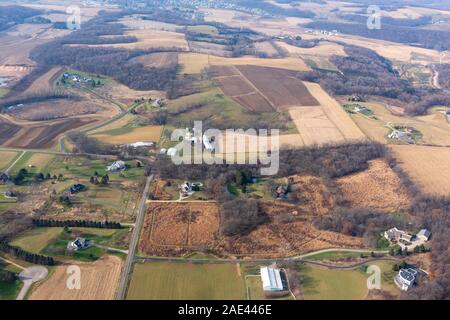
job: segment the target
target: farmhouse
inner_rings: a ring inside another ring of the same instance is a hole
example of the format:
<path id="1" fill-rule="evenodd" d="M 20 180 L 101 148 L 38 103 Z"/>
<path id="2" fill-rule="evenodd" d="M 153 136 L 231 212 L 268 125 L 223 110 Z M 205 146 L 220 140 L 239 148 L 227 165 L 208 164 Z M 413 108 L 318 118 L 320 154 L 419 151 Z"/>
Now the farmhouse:
<path id="1" fill-rule="evenodd" d="M 264 291 L 281 291 L 283 290 L 283 286 L 280 273 L 280 270 L 275 268 L 269 267 L 261 267 L 260 272 Z"/>
<path id="2" fill-rule="evenodd" d="M 125 169 L 125 162 L 121 161 L 116 161 L 111 164 L 111 165 L 107 167 L 107 171 L 110 172 L 116 172 Z"/>
<path id="3" fill-rule="evenodd" d="M 384 232 L 384 237 L 390 241 L 393 242 L 397 242 L 401 240 L 407 241 L 409 242 L 412 240 L 413 236 L 404 231 L 400 230 L 395 227 L 393 228 L 388 230 Z"/>
<path id="4" fill-rule="evenodd" d="M 68 243 L 67 248 L 69 250 L 73 250 L 77 251 L 78 250 L 88 248 L 90 245 L 91 247 L 91 241 L 87 240 L 88 239 L 80 238 L 81 237 L 75 239 L 75 240 Z"/>
<path id="5" fill-rule="evenodd" d="M 9 179 L 9 177 L 6 173 L 0 172 L 0 185 L 3 185 L 7 183 Z"/>
<path id="6" fill-rule="evenodd" d="M 409 132 L 401 131 L 397 130 L 393 130 L 388 136 L 388 138 L 394 140 L 398 140 L 403 141 L 409 143 L 413 143 L 414 141 L 412 138 L 412 134 Z"/>
<path id="7" fill-rule="evenodd" d="M 399 288 L 404 291 L 407 291 L 416 281 L 418 274 L 417 270 L 410 268 L 404 268 L 406 269 L 401 269 L 397 275 L 395 276 L 394 281 Z"/>

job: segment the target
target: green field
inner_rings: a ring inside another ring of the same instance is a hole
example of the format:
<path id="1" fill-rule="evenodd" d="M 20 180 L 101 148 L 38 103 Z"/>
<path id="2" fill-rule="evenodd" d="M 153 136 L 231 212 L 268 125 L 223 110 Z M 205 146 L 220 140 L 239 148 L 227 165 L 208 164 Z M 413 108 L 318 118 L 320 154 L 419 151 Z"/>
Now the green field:
<path id="1" fill-rule="evenodd" d="M 8 89 L 1 87 L 0 90 L 0 98 L 1 98 L 8 93 Z"/>
<path id="2" fill-rule="evenodd" d="M 19 153 L 14 151 L 0 151 L 0 171 L 5 170 L 11 165 L 14 160 L 18 158 Z"/>
<path id="3" fill-rule="evenodd" d="M 12 245 L 17 246 L 27 251 L 34 253 L 38 253 L 42 251 L 49 243 L 57 238 L 61 232 L 62 232 L 63 228 L 54 227 L 52 228 L 35 228 L 25 232 L 11 242 Z"/>
<path id="4" fill-rule="evenodd" d="M 135 263 L 127 298 L 131 300 L 139 299 L 152 300 L 164 299 L 171 300 L 230 300 L 234 299 L 238 300 L 242 300 L 246 299 L 246 295 L 245 282 L 243 276 L 239 276 L 237 272 L 237 268 L 235 264 L 197 264 L 178 263 L 151 262 L 147 263 Z"/>
<path id="5" fill-rule="evenodd" d="M 4 281 L 0 281 L 0 300 L 15 300 L 23 284 L 21 280 L 16 280 L 14 281 L 7 281 L 9 282 Z"/>
<path id="6" fill-rule="evenodd" d="M 349 251 L 334 251 L 332 252 L 325 252 L 316 254 L 309 256 L 308 256 L 304 259 L 311 260 L 333 260 L 342 258 L 353 257 L 360 257 L 361 253 Z M 370 255 L 370 253 L 364 253 L 365 257 L 366 256 Z"/>
<path id="7" fill-rule="evenodd" d="M 307 265 L 301 265 L 299 269 L 301 273 L 301 284 L 303 296 L 307 300 L 360 300 L 365 298 L 368 292 L 367 283 L 367 279 L 370 275 L 365 272 L 363 267 L 352 270 L 329 269 L 323 267 Z M 393 279 L 395 272 L 392 270 L 393 262 L 387 261 L 376 261 L 369 264 L 379 266 L 382 272 L 381 279 L 381 288 L 394 295 L 398 295 L 399 291 L 394 284 Z"/>
<path id="8" fill-rule="evenodd" d="M 215 36 L 219 34 L 218 30 L 216 27 L 208 25 L 198 25 L 194 26 L 189 26 L 187 27 L 188 31 L 197 33 L 206 34 L 211 36 Z"/>

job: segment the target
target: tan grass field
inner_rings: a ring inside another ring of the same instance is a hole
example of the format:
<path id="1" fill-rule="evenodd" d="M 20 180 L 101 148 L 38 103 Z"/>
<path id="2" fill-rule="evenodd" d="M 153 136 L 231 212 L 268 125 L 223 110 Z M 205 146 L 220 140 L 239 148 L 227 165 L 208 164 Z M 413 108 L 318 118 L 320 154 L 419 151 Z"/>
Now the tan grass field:
<path id="1" fill-rule="evenodd" d="M 299 58 L 292 57 L 276 59 L 266 59 L 247 56 L 236 58 L 231 58 L 219 57 L 205 54 L 195 53 L 179 53 L 179 63 L 183 65 L 183 73 L 191 74 L 198 73 L 209 65 L 223 65 L 227 66 L 234 65 L 255 65 L 265 67 L 270 67 L 293 70 L 296 71 L 307 71 L 311 70 L 305 63 L 304 61 Z"/>
<path id="2" fill-rule="evenodd" d="M 277 41 L 276 44 L 280 47 L 284 49 L 291 55 L 295 55 L 304 56 L 302 55 L 311 56 L 315 56 L 330 57 L 334 55 L 341 56 L 347 56 L 343 46 L 335 43 L 325 42 L 327 41 L 321 42 L 318 46 L 311 48 L 302 48 L 290 45 L 286 43 L 281 41 Z"/>
<path id="3" fill-rule="evenodd" d="M 277 50 L 269 41 L 264 41 L 266 42 L 259 42 L 255 43 L 255 48 L 260 52 L 267 54 L 267 57 L 275 57 L 278 55 L 278 51 Z"/>
<path id="4" fill-rule="evenodd" d="M 110 144 L 125 144 L 132 143 L 140 141 L 159 141 L 161 136 L 163 126 L 146 126 L 144 127 L 132 128 L 130 132 L 125 133 L 116 135 L 112 135 L 107 133 L 103 133 L 104 131 L 97 133 L 91 136 L 102 142 Z"/>
<path id="5" fill-rule="evenodd" d="M 450 196 L 450 148 L 442 147 L 417 146 L 411 145 L 392 145 L 390 147 L 401 168 L 407 172 L 415 183 L 419 186 L 424 193 L 433 195 L 446 196 Z"/>
<path id="6" fill-rule="evenodd" d="M 0 172 L 3 170 L 7 169 L 8 167 L 12 162 L 18 155 L 18 153 L 14 151 L 0 151 Z"/>
<path id="7" fill-rule="evenodd" d="M 413 127 L 420 131 L 423 137 L 416 143 L 439 146 L 450 146 L 450 126 L 447 121 L 445 115 L 438 110 L 443 108 L 433 108 L 427 115 L 414 117 L 402 116 L 393 114 L 386 108 L 384 104 L 376 102 L 361 103 L 372 110 L 376 116 L 377 120 L 367 118 L 361 115 L 352 115 L 353 119 L 365 134 L 371 139 L 382 143 L 386 143 L 386 136 L 389 130 L 386 126 L 387 123 L 404 125 Z"/>
<path id="8" fill-rule="evenodd" d="M 291 117 L 295 123 L 305 145 L 332 143 L 365 139 L 366 137 L 363 133 L 344 110 L 337 101 L 330 96 L 317 84 L 305 82 L 304 83 L 309 91 L 320 104 L 320 106 L 304 107 L 294 107 L 289 110 Z"/>
<path id="9" fill-rule="evenodd" d="M 49 91 L 53 89 L 53 83 L 58 76 L 63 70 L 63 68 L 61 67 L 53 67 L 46 73 L 41 76 L 35 80 L 29 88 L 25 90 L 24 94 L 30 94 Z"/>
<path id="10" fill-rule="evenodd" d="M 123 262 L 118 256 L 106 256 L 92 263 L 76 262 L 75 264 L 81 268 L 81 290 L 71 290 L 67 288 L 67 282 L 69 275 L 67 272 L 68 265 L 58 266 L 54 269 L 49 278 L 32 291 L 29 300 L 114 300 L 118 285 Z"/>
<path id="11" fill-rule="evenodd" d="M 88 46 L 103 47 L 107 47 L 124 48 L 133 50 L 140 49 L 163 48 L 175 48 L 183 50 L 188 50 L 188 44 L 185 38 L 184 34 L 168 31 L 155 30 L 147 29 L 142 30 L 129 30 L 125 32 L 125 36 L 135 36 L 138 40 L 137 42 L 131 43 L 104 44 L 98 45 L 90 45 Z"/>
<path id="12" fill-rule="evenodd" d="M 336 183 L 341 192 L 343 199 L 353 208 L 361 207 L 388 212 L 397 212 L 407 209 L 411 203 L 406 189 L 402 184 L 400 179 L 384 160 L 377 159 L 370 161 L 368 170 L 360 172 L 337 179 Z"/>

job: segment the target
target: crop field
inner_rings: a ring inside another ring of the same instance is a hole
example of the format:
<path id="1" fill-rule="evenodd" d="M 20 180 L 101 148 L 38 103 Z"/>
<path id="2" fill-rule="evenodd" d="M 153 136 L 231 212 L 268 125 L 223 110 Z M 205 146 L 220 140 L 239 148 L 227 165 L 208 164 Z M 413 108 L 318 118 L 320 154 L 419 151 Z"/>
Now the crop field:
<path id="1" fill-rule="evenodd" d="M 29 103 L 21 107 L 16 107 L 6 112 L 15 118 L 21 120 L 35 121 L 50 120 L 88 114 L 94 114 L 104 109 L 102 107 L 89 101 L 72 101 L 61 99 L 59 99 L 42 102 Z"/>
<path id="2" fill-rule="evenodd" d="M 96 133 L 91 136 L 102 142 L 110 144 L 123 144 L 132 143 L 140 141 L 151 141 L 158 142 L 160 139 L 162 130 L 162 126 L 146 126 L 144 127 L 126 127 L 108 130 L 109 131 L 103 131 Z"/>
<path id="3" fill-rule="evenodd" d="M 319 102 L 319 106 L 310 106 L 294 108 L 290 108 L 290 115 L 296 125 L 304 144 L 307 145 L 331 143 L 365 139 L 366 137 L 342 108 L 339 103 L 330 96 L 317 84 L 305 82 L 304 84 L 313 97 Z"/>
<path id="4" fill-rule="evenodd" d="M 49 243 L 58 237 L 63 228 L 53 227 L 51 228 L 35 228 L 25 232 L 11 242 L 12 245 L 17 246 L 27 251 L 34 253 L 38 253 L 42 251 Z"/>
<path id="5" fill-rule="evenodd" d="M 336 182 L 344 201 L 349 207 L 361 207 L 388 212 L 396 212 L 406 210 L 411 204 L 407 191 L 398 177 L 384 160 L 374 160 L 369 163 L 368 170 L 340 178 Z"/>
<path id="6" fill-rule="evenodd" d="M 309 92 L 303 83 L 299 80 L 295 78 L 295 72 L 282 69 L 271 68 L 252 66 L 228 66 L 217 67 L 213 66 L 211 71 L 223 92 L 251 111 L 258 112 L 283 111 L 287 111 L 288 108 L 294 106 L 310 106 L 318 105 L 317 101 Z"/>
<path id="7" fill-rule="evenodd" d="M 143 49 L 141 50 L 156 48 L 171 48 L 184 50 L 188 50 L 188 44 L 185 38 L 185 34 L 174 32 L 168 31 L 154 30 L 149 29 L 145 30 L 129 30 L 125 32 L 125 36 L 135 36 L 138 40 L 137 42 L 129 43 L 104 44 L 90 45 L 88 46 L 101 47 L 110 47 L 132 49 Z"/>
<path id="8" fill-rule="evenodd" d="M 138 62 L 142 64 L 148 68 L 168 68 L 176 66 L 178 62 L 178 53 L 172 52 L 162 52 L 160 53 L 154 53 L 140 56 L 129 61 L 131 62 L 129 63 Z"/>
<path id="9" fill-rule="evenodd" d="M 243 276 L 237 273 L 237 269 L 235 264 L 195 264 L 177 263 L 150 262 L 146 263 L 136 263 L 133 271 L 127 299 L 132 300 L 136 299 L 153 300 L 165 299 L 171 300 L 244 300 L 246 296 L 245 284 Z"/>
<path id="10" fill-rule="evenodd" d="M 221 57 L 205 54 L 197 53 L 193 53 L 179 53 L 179 62 L 183 67 L 183 73 L 192 74 L 198 74 L 205 68 L 209 66 L 227 66 L 250 65 L 255 65 L 263 67 L 270 67 L 290 70 L 299 71 L 307 71 L 311 70 L 302 59 L 295 57 L 291 57 L 275 59 L 270 59 L 258 58 L 250 56 L 246 56 L 237 58 L 231 58 Z"/>
<path id="11" fill-rule="evenodd" d="M 450 186 L 449 182 L 450 176 L 450 148 L 442 147 L 403 145 L 394 145 L 390 147 L 394 156 L 402 169 L 406 171 L 417 185 L 421 188 L 422 192 L 433 195 L 444 196 L 448 196 L 450 193 Z"/>
<path id="12" fill-rule="evenodd" d="M 213 203 L 150 203 L 143 229 L 139 247 L 141 252 L 148 254 L 166 252 L 182 252 L 188 250 L 194 250 L 203 246 L 211 246 L 217 238 L 219 225 L 219 215 L 217 205 Z"/>
<path id="13" fill-rule="evenodd" d="M 27 88 L 23 94 L 26 95 L 30 95 L 42 92 L 48 92 L 52 90 L 54 82 L 64 70 L 62 67 L 54 67 L 49 70 L 49 71 L 38 78 L 32 83 L 30 87 Z"/>
<path id="14" fill-rule="evenodd" d="M 16 124 L 11 122 L 5 118 L 0 116 L 0 145 L 7 147 L 33 148 L 40 149 L 52 148 L 56 143 L 59 136 L 64 133 L 90 124 L 95 122 L 94 118 L 74 118 L 60 121 L 44 122 L 39 122 L 34 124 L 22 125 Z"/>
<path id="15" fill-rule="evenodd" d="M 224 45 L 213 43 L 197 41 L 188 41 L 189 48 L 192 52 L 196 53 L 212 55 L 222 57 L 231 57 L 232 53 L 228 51 L 226 46 Z"/>
<path id="16" fill-rule="evenodd" d="M 48 279 L 34 289 L 29 298 L 31 300 L 114 300 L 118 284 L 123 262 L 119 257 L 113 256 L 106 256 L 92 263 L 75 262 L 81 269 L 81 290 L 72 290 L 68 289 L 66 283 L 70 275 L 67 272 L 68 265 L 57 266 Z"/>

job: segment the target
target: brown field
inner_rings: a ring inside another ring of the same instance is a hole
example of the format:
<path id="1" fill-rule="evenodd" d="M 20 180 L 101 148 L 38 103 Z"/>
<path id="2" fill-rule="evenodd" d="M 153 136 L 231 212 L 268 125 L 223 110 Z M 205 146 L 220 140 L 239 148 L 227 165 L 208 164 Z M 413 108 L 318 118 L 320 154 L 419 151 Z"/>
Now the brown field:
<path id="1" fill-rule="evenodd" d="M 296 125 L 304 144 L 309 145 L 331 143 L 365 139 L 365 136 L 339 104 L 339 103 L 330 96 L 317 84 L 304 82 L 304 84 L 313 97 L 319 102 L 319 106 L 298 107 L 289 109 L 291 117 Z"/>
<path id="2" fill-rule="evenodd" d="M 57 266 L 50 275 L 50 278 L 39 285 L 32 292 L 29 298 L 31 300 L 114 300 L 118 286 L 123 262 L 118 256 L 105 256 L 95 262 L 87 263 L 77 261 L 73 263 L 81 268 L 81 290 L 69 290 L 66 283 L 68 279 L 67 269 L 68 265 Z"/>
<path id="3" fill-rule="evenodd" d="M 55 145 L 59 136 L 64 133 L 90 124 L 97 120 L 94 118 L 75 118 L 58 121 L 45 121 L 23 125 L 9 121 L 5 116 L 0 116 L 0 144 L 5 147 L 32 148 L 42 149 L 51 148 Z"/>
<path id="4" fill-rule="evenodd" d="M 202 42 L 196 41 L 190 41 L 188 42 L 190 51 L 191 51 L 195 53 L 208 54 L 221 57 L 229 57 L 231 56 L 231 52 L 227 50 L 226 46 L 224 45 L 217 44 L 213 43 Z"/>
<path id="5" fill-rule="evenodd" d="M 243 106 L 252 111 L 266 112 L 270 111 L 269 105 L 273 111 L 286 111 L 289 107 L 296 106 L 301 106 L 318 105 L 317 99 L 310 95 L 303 82 L 295 78 L 296 72 L 283 69 L 260 67 L 248 65 L 244 66 L 229 67 L 223 66 L 220 68 L 212 67 L 212 73 L 217 76 L 215 79 L 225 94 L 242 103 Z"/>
<path id="6" fill-rule="evenodd" d="M 198 74 L 205 68 L 209 66 L 222 66 L 255 65 L 263 67 L 269 67 L 299 71 L 307 71 L 311 70 L 302 59 L 294 57 L 271 59 L 258 58 L 250 56 L 246 56 L 237 58 L 232 58 L 220 57 L 206 54 L 196 53 L 179 53 L 179 62 L 183 67 L 183 72 L 189 74 Z"/>
<path id="7" fill-rule="evenodd" d="M 219 225 L 219 217 L 218 208 L 215 203 L 200 202 L 196 203 L 170 202 L 153 202 L 149 204 L 148 214 L 145 221 L 139 246 L 140 251 L 146 254 L 177 253 L 184 253 L 190 250 L 196 250 L 203 246 L 211 246 L 215 241 L 217 237 Z"/>
<path id="8" fill-rule="evenodd" d="M 392 145 L 390 147 L 401 168 L 408 173 L 411 178 L 421 189 L 424 193 L 432 195 L 446 196 L 450 196 L 450 148 L 446 147 L 415 146 L 413 145 Z"/>
<path id="9" fill-rule="evenodd" d="M 297 206 L 284 203 L 270 201 L 263 204 L 263 208 L 271 218 L 271 222 L 261 226 L 246 236 L 224 237 L 218 235 L 219 223 L 218 205 L 210 203 L 154 202 L 150 204 L 139 246 L 141 252 L 150 255 L 160 255 L 179 256 L 193 251 L 207 249 L 217 255 L 227 257 L 231 256 L 250 257 L 277 257 L 297 254 L 325 248 L 346 247 L 364 247 L 361 239 L 342 235 L 337 233 L 320 231 L 314 228 L 309 220 L 315 213 L 308 210 L 305 205 L 300 213 Z M 283 220 L 289 217 L 294 220 L 288 223 Z"/>
<path id="10" fill-rule="evenodd" d="M 174 32 L 178 29 L 183 27 L 175 24 L 173 24 L 150 20 L 145 20 L 141 19 L 142 15 L 137 14 L 135 15 L 125 16 L 118 21 L 123 24 L 130 29 L 158 30 L 163 31 L 170 31 Z"/>
<path id="11" fill-rule="evenodd" d="M 142 64 L 148 68 L 170 68 L 176 66 L 178 62 L 178 53 L 172 52 L 162 52 L 160 53 L 154 53 L 141 56 L 131 60 L 130 62 L 137 62 Z"/>
<path id="12" fill-rule="evenodd" d="M 32 83 L 30 87 L 25 90 L 24 95 L 28 95 L 43 92 L 47 92 L 52 90 L 53 88 L 53 84 L 54 82 L 63 71 L 64 69 L 61 67 L 54 67 L 49 70 L 49 71 L 38 78 Z"/>
<path id="13" fill-rule="evenodd" d="M 271 42 L 267 41 L 263 42 L 259 42 L 255 43 L 255 47 L 257 51 L 263 53 L 267 55 L 267 57 L 271 58 L 279 56 L 279 53 L 277 49 Z"/>
<path id="14" fill-rule="evenodd" d="M 406 189 L 399 178 L 384 160 L 374 160 L 369 162 L 369 168 L 367 170 L 337 179 L 336 184 L 340 192 L 341 197 L 346 206 L 354 208 L 367 208 L 389 212 L 396 212 L 404 210 L 410 206 L 411 202 Z"/>
<path id="15" fill-rule="evenodd" d="M 94 114 L 103 109 L 100 106 L 88 101 L 73 101 L 62 99 L 57 99 L 44 102 L 29 103 L 21 107 L 17 107 L 7 111 L 7 113 L 17 119 L 33 121 L 49 120 L 87 114 Z"/>
<path id="16" fill-rule="evenodd" d="M 334 55 L 341 56 L 346 56 L 346 54 L 343 46 L 338 44 L 324 41 L 319 43 L 319 45 L 312 48 L 302 48 L 290 45 L 284 42 L 279 41 L 275 43 L 280 47 L 286 50 L 290 55 L 307 56 L 317 56 L 330 57 Z"/>

